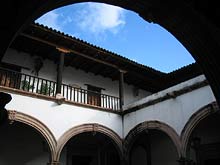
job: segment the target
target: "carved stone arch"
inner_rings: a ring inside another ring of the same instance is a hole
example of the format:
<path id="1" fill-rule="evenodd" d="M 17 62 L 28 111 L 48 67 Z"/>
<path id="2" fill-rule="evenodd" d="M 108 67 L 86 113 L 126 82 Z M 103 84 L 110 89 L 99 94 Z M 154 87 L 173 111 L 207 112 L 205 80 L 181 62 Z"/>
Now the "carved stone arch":
<path id="1" fill-rule="evenodd" d="M 215 102 L 213 102 L 201 108 L 190 117 L 188 121 L 184 127 L 184 128 L 181 133 L 181 137 L 182 149 L 183 156 L 186 156 L 187 149 L 187 145 L 189 140 L 189 138 L 191 134 L 194 129 L 200 122 L 201 121 L 212 114 L 218 111 L 219 109 L 219 107 L 217 103 Z"/>
<path id="2" fill-rule="evenodd" d="M 122 149 L 122 140 L 117 133 L 116 133 L 112 130 L 106 127 L 99 124 L 93 123 L 91 124 L 84 124 L 77 126 L 74 127 L 65 132 L 59 139 L 57 145 L 57 150 L 55 159 L 58 163 L 61 153 L 61 152 L 66 143 L 73 137 L 82 133 L 91 132 L 98 132 L 105 135 L 111 139 L 117 150 L 119 154 L 120 159 L 122 159 L 122 154 L 123 156 Z"/>
<path id="3" fill-rule="evenodd" d="M 141 133 L 147 130 L 158 130 L 163 132 L 170 137 L 170 138 L 174 144 L 178 153 L 179 157 L 181 156 L 181 143 L 180 138 L 174 129 L 168 125 L 162 122 L 158 121 L 146 121 L 142 123 L 141 123 L 136 126 L 131 130 L 129 132 L 125 139 L 124 144 L 124 151 L 126 159 L 128 159 L 129 153 L 130 150 L 134 143 Z"/>
<path id="4" fill-rule="evenodd" d="M 52 133 L 47 126 L 37 119 L 29 115 L 25 114 L 21 112 L 10 110 L 8 110 L 9 118 L 10 123 L 13 123 L 14 121 L 18 122 L 31 126 L 33 128 L 43 136 L 47 142 L 50 149 L 50 156 L 51 162 L 54 158 L 56 149 L 56 140 Z"/>

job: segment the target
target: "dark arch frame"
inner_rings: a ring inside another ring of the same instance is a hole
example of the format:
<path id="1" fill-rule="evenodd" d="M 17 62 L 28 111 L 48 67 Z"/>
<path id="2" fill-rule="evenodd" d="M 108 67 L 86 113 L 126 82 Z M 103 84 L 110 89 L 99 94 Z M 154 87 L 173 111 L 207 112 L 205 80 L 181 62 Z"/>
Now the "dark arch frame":
<path id="1" fill-rule="evenodd" d="M 84 124 L 76 126 L 71 128 L 62 135 L 59 139 L 57 144 L 57 148 L 55 160 L 57 162 L 59 162 L 59 159 L 62 151 L 64 147 L 70 139 L 82 133 L 91 132 L 98 132 L 102 134 L 107 136 L 113 143 L 113 144 L 118 152 L 120 158 L 122 161 L 123 156 L 122 149 L 122 141 L 118 134 L 116 133 L 112 130 L 106 127 L 99 124 L 93 123 L 89 124 Z"/>
<path id="2" fill-rule="evenodd" d="M 10 124 L 11 123 L 12 125 L 14 121 L 22 123 L 27 125 L 31 127 L 36 131 L 42 135 L 45 139 L 46 140 L 50 150 L 50 161 L 52 162 L 55 156 L 56 146 L 56 140 L 54 136 L 47 126 L 42 123 L 42 122 L 35 118 L 29 115 L 25 114 L 21 112 L 16 111 L 8 110 Z"/>
<path id="3" fill-rule="evenodd" d="M 152 129 L 161 131 L 167 135 L 172 141 L 175 146 L 179 157 L 183 156 L 182 155 L 181 148 L 181 143 L 180 138 L 174 129 L 168 125 L 162 122 L 153 120 L 155 121 L 146 121 L 142 123 L 141 123 L 136 126 L 131 130 L 130 130 L 125 139 L 124 144 L 124 151 L 126 160 L 128 161 L 129 153 L 134 143 L 142 132 L 143 132 L 146 130 L 150 130 Z"/>
<path id="4" fill-rule="evenodd" d="M 215 102 L 213 102 L 201 108 L 191 116 L 184 127 L 184 128 L 181 133 L 181 136 L 182 150 L 184 158 L 186 156 L 187 148 L 187 147 L 189 140 L 191 134 L 198 124 L 204 119 L 212 114 L 217 113 L 215 112 L 219 111 L 219 107 L 217 103 Z"/>

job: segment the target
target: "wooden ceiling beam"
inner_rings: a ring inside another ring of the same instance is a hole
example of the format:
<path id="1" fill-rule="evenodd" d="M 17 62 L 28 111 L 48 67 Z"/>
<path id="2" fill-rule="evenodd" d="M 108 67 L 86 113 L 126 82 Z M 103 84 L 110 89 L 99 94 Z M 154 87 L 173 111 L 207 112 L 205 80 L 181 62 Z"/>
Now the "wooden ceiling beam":
<path id="1" fill-rule="evenodd" d="M 153 80 L 149 78 L 146 76 L 144 76 L 140 74 L 137 72 L 135 72 L 131 70 L 130 72 L 129 70 L 129 74 L 131 74 L 131 77 L 137 77 L 138 80 L 141 80 L 148 83 L 148 84 L 153 86 L 157 88 L 159 88 L 160 87 L 162 82 L 157 82 L 154 78 Z"/>
<path id="2" fill-rule="evenodd" d="M 93 70 L 93 73 L 96 75 L 100 74 L 100 73 L 105 69 L 101 66 L 96 65 Z"/>
<path id="3" fill-rule="evenodd" d="M 83 63 L 80 68 L 86 72 L 87 74 L 90 70 L 90 68 L 91 68 L 95 65 L 87 63 Z"/>
<path id="4" fill-rule="evenodd" d="M 80 66 L 82 65 L 82 62 L 81 61 L 77 61 L 79 62 L 75 63 L 74 67 L 78 70 L 79 68 L 80 70 Z"/>
<path id="5" fill-rule="evenodd" d="M 121 69 L 121 68 L 116 65 L 109 63 L 105 61 L 103 61 L 99 59 L 97 59 L 93 57 L 89 56 L 85 54 L 69 48 L 65 47 L 62 46 L 52 42 L 48 41 L 45 40 L 38 37 L 33 36 L 29 34 L 23 33 L 19 34 L 21 35 L 28 38 L 41 42 L 48 45 L 52 46 L 56 48 L 58 47 L 58 48 L 62 47 L 62 48 L 67 50 L 70 51 L 70 52 L 75 54 L 81 56 L 90 60 L 92 60 L 99 63 L 109 66 L 118 70 Z"/>
<path id="6" fill-rule="evenodd" d="M 148 76 L 144 76 L 138 73 L 133 71 L 132 67 L 127 66 L 125 65 L 124 67 L 122 66 L 118 67 L 119 63 L 118 64 L 116 60 L 115 62 L 118 65 L 110 63 L 110 57 L 103 58 L 106 60 L 104 61 L 102 60 L 98 57 L 97 58 L 92 56 L 89 56 L 88 54 L 88 50 L 85 50 L 83 51 L 77 48 L 75 51 L 74 47 L 70 46 L 72 48 L 66 47 L 62 47 L 63 43 L 61 41 L 59 45 L 55 42 L 46 40 L 39 37 L 34 36 L 30 34 L 25 33 L 21 33 L 20 35 L 27 38 L 34 40 L 47 45 L 51 46 L 55 48 L 61 48 L 66 50 L 77 57 L 77 56 L 95 62 L 99 63 L 100 65 L 104 65 L 107 67 L 111 67 L 107 70 L 100 67 L 102 69 L 91 69 L 94 70 L 94 74 L 100 74 L 104 76 L 104 77 L 108 77 L 110 76 L 114 79 L 116 76 L 116 72 L 119 70 L 125 70 L 121 68 L 124 68 L 125 67 L 128 73 L 126 74 L 130 74 L 129 78 L 131 75 L 130 82 L 131 80 L 138 81 L 135 79 L 131 77 L 135 77 L 144 83 L 149 84 L 150 87 L 156 89 L 159 87 L 159 83 L 152 80 L 151 79 L 150 81 Z M 76 69 L 77 69 L 81 68 L 82 62 L 80 62 L 81 60 L 80 58 L 77 63 L 73 60 L 70 64 L 74 63 Z M 85 67 L 86 72 L 87 71 L 89 71 L 89 67 Z M 139 83 L 138 87 L 139 86 L 144 86 Z M 106 61 L 108 58 L 109 62 Z M 113 72 L 114 68 L 116 70 Z M 99 52 L 97 55 L 98 56 Z M 136 82 L 131 82 L 134 83 Z"/>

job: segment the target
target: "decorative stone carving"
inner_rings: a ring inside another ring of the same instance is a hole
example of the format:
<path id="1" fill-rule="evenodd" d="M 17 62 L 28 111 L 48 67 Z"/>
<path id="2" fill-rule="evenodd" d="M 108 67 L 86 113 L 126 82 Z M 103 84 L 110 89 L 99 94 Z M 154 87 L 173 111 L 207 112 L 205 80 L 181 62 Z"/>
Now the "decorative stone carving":
<path id="1" fill-rule="evenodd" d="M 57 143 L 57 147 L 55 159 L 53 160 L 59 160 L 61 152 L 66 143 L 73 137 L 78 135 L 79 134 L 86 132 L 92 132 L 90 133 L 96 132 L 101 133 L 105 135 L 111 139 L 115 143 L 116 149 L 117 149 L 121 159 L 123 157 L 123 153 L 122 140 L 114 131 L 106 127 L 96 123 L 92 123 L 90 124 L 85 124 L 77 126 L 74 127 L 65 132 L 59 139 Z"/>
<path id="2" fill-rule="evenodd" d="M 97 124 L 93 124 L 93 129 L 92 134 L 95 135 L 97 133 L 99 125 Z"/>
<path id="3" fill-rule="evenodd" d="M 9 111 L 8 112 L 8 118 L 10 122 L 8 123 L 13 124 L 16 118 L 16 116 L 17 112 L 15 110 L 11 110 Z"/>

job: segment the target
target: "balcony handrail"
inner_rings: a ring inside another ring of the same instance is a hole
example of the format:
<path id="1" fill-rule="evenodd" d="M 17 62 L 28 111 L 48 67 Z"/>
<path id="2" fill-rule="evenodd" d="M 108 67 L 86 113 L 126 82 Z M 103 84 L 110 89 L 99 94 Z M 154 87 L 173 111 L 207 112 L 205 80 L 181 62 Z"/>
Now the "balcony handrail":
<path id="1" fill-rule="evenodd" d="M 33 93 L 36 93 L 45 95 L 55 97 L 56 93 L 56 90 L 57 82 L 43 78 L 28 74 L 22 73 L 8 69 L 0 67 L 0 85 L 18 89 Z M 95 91 L 88 90 L 77 87 L 73 87 L 73 86 L 62 83 L 61 88 L 61 93 L 66 100 L 79 103 L 96 106 L 117 111 L 120 109 L 119 106 L 119 102 L 120 102 L 118 97 L 100 93 Z M 1 73 L 4 72 L 4 74 Z"/>
<path id="2" fill-rule="evenodd" d="M 19 72 L 17 71 L 11 70 L 7 68 L 4 68 L 0 67 L 0 71 L 1 70 L 12 72 L 17 74 L 21 74 L 25 76 L 26 74 L 26 76 L 30 76 L 37 79 L 39 78 L 45 80 L 46 81 L 50 81 L 56 83 L 56 81 L 50 80 L 43 78 L 37 76 L 24 73 Z"/>
<path id="3" fill-rule="evenodd" d="M 62 83 L 62 87 L 64 85 L 65 86 L 69 86 L 67 87 L 74 88 L 80 90 L 82 90 L 93 93 L 98 95 L 109 96 L 113 97 L 114 98 L 120 98 L 118 97 L 109 95 L 100 93 L 95 91 L 85 89 L 78 87 L 73 87 L 73 86 Z"/>

